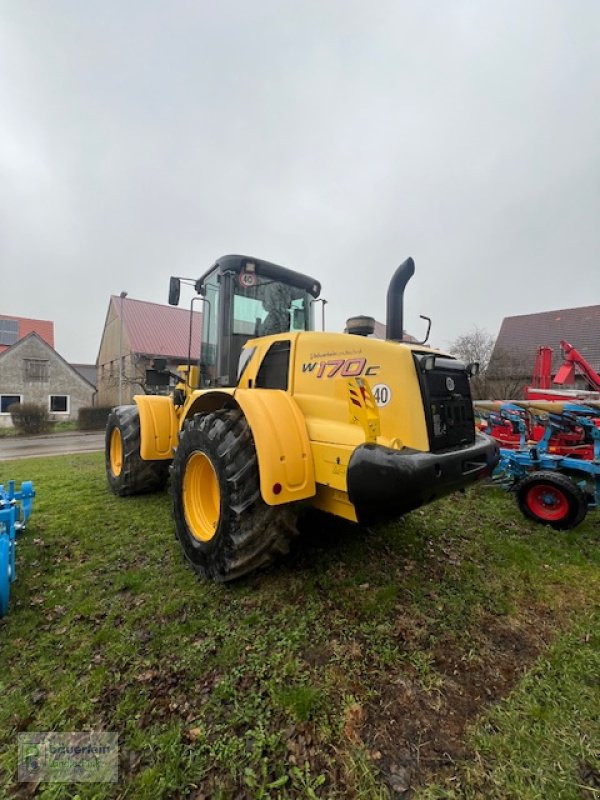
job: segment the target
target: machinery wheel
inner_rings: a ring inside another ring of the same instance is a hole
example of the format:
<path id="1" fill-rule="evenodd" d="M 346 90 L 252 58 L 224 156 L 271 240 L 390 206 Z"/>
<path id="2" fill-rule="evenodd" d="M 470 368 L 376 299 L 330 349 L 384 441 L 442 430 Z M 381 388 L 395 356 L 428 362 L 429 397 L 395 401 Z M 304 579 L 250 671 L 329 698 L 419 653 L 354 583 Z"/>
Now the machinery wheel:
<path id="1" fill-rule="evenodd" d="M 132 495 L 152 492 L 163 488 L 167 481 L 170 461 L 166 460 L 148 461 L 140 458 L 140 424 L 137 406 L 120 406 L 113 409 L 108 417 L 105 440 L 105 462 L 108 484 L 113 493 L 120 496 Z"/>
<path id="2" fill-rule="evenodd" d="M 518 485 L 516 491 L 517 501 L 520 509 L 525 516 L 534 521 L 543 524 L 548 524 L 554 528 L 560 530 L 570 529 L 580 524 L 587 514 L 588 502 L 585 493 L 568 477 L 558 472 L 545 471 L 533 473 L 522 480 Z"/>
<path id="3" fill-rule="evenodd" d="M 10 545 L 7 535 L 0 535 L 0 619 L 8 613 L 11 577 L 10 572 Z"/>
<path id="4" fill-rule="evenodd" d="M 254 442 L 248 423 L 239 409 L 226 409 L 203 415 L 198 414 L 185 424 L 173 462 L 171 485 L 176 534 L 187 560 L 200 575 L 221 582 L 233 580 L 269 564 L 277 555 L 288 553 L 290 540 L 297 534 L 295 509 L 290 506 L 268 506 L 260 496 L 258 467 Z"/>

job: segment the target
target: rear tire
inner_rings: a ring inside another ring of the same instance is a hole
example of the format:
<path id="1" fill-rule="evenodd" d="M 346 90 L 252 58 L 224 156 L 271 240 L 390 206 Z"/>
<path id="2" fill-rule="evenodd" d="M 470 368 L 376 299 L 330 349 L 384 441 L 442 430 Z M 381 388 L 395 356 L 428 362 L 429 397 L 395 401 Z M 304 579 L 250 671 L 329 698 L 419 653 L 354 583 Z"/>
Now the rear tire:
<path id="1" fill-rule="evenodd" d="M 173 462 L 171 486 L 176 533 L 186 559 L 201 576 L 220 582 L 230 581 L 267 566 L 278 556 L 288 552 L 290 541 L 297 533 L 295 508 L 289 505 L 268 506 L 260 495 L 258 465 L 253 437 L 248 424 L 240 409 L 226 409 L 203 415 L 198 414 L 185 424 Z"/>
<path id="2" fill-rule="evenodd" d="M 572 479 L 558 472 L 543 471 L 533 473 L 525 478 L 517 485 L 516 492 L 517 502 L 522 513 L 528 518 L 540 524 L 546 524 L 558 530 L 564 530 L 576 527 L 584 520 L 588 509 L 588 501 L 586 495 Z"/>
<path id="3" fill-rule="evenodd" d="M 108 417 L 105 440 L 105 464 L 108 483 L 112 492 L 119 496 L 135 495 L 157 491 L 164 487 L 168 479 L 170 460 L 144 461 L 140 455 L 140 443 L 141 439 L 139 413 L 136 405 L 130 406 L 119 406 L 113 409 Z"/>

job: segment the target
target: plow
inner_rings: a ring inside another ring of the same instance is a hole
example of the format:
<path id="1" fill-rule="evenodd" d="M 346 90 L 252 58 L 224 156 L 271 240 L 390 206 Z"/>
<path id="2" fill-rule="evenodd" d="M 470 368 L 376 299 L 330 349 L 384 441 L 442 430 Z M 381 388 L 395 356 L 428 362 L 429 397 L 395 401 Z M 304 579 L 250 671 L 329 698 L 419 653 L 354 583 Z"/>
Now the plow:
<path id="1" fill-rule="evenodd" d="M 9 481 L 7 489 L 0 483 L 0 618 L 6 615 L 9 609 L 10 591 L 11 585 L 16 578 L 15 557 L 17 534 L 23 531 L 31 514 L 35 492 L 31 481 L 22 482 L 20 490 L 15 490 L 15 481 Z"/>
<path id="2" fill-rule="evenodd" d="M 574 528 L 584 520 L 589 510 L 597 508 L 600 503 L 600 401 L 591 401 L 585 404 L 539 400 L 520 401 L 476 401 L 474 405 L 479 427 L 487 431 L 500 445 L 500 459 L 492 479 L 506 490 L 514 493 L 520 511 L 530 520 L 561 530 Z"/>

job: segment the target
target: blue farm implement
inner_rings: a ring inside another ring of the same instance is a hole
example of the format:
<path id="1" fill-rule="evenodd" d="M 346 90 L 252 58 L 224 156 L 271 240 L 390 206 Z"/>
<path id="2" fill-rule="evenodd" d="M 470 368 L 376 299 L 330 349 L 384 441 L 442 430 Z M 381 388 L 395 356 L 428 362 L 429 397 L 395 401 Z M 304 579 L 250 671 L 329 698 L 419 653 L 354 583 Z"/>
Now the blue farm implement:
<path id="1" fill-rule="evenodd" d="M 521 512 L 531 520 L 561 530 L 573 528 L 581 523 L 589 510 L 600 505 L 600 409 L 597 404 L 582 405 L 564 402 L 536 401 L 513 401 L 509 402 L 476 402 L 476 412 L 493 427 L 510 424 L 514 439 L 509 447 L 500 447 L 500 462 L 494 474 L 494 480 L 508 490 L 514 492 Z M 535 441 L 530 438 L 531 431 L 536 428 Z"/>
<path id="2" fill-rule="evenodd" d="M 517 450 L 533 445 L 538 445 L 546 452 L 558 455 L 589 460 L 594 460 L 594 428 L 600 424 L 600 403 L 580 405 L 574 402 L 542 401 L 476 401 L 474 405 L 479 427 L 494 438 L 500 447 Z"/>
<path id="3" fill-rule="evenodd" d="M 11 583 L 16 579 L 15 559 L 16 535 L 25 528 L 26 523 L 31 513 L 35 494 L 32 481 L 24 481 L 19 491 L 15 491 L 15 481 L 10 481 L 6 490 L 0 483 L 0 619 L 8 613 L 10 590 Z"/>

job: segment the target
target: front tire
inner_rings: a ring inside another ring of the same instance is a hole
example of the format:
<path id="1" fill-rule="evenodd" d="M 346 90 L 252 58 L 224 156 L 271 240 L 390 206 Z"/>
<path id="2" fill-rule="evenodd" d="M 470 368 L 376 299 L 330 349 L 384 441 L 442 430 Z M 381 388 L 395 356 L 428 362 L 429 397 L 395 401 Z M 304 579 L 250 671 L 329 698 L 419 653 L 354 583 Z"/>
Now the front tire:
<path id="1" fill-rule="evenodd" d="M 141 436 L 139 414 L 137 405 L 131 406 L 119 406 L 113 409 L 108 418 L 105 439 L 105 463 L 107 479 L 111 491 L 118 496 L 123 496 L 147 493 L 157 491 L 164 487 L 168 479 L 170 460 L 151 461 L 142 459 L 140 455 L 140 446 Z"/>
<path id="2" fill-rule="evenodd" d="M 543 471 L 533 473 L 525 478 L 517 485 L 516 492 L 517 502 L 522 513 L 530 519 L 541 524 L 547 524 L 558 530 L 566 530 L 575 527 L 581 523 L 587 514 L 588 502 L 585 493 L 570 478 L 558 472 Z"/>
<path id="3" fill-rule="evenodd" d="M 203 415 L 198 414 L 185 424 L 173 462 L 171 484 L 176 533 L 186 559 L 201 576 L 220 582 L 230 581 L 270 564 L 277 556 L 288 552 L 290 540 L 297 534 L 295 509 L 288 505 L 268 506 L 260 495 L 258 465 L 253 437 L 247 421 L 239 409 L 226 409 Z"/>

